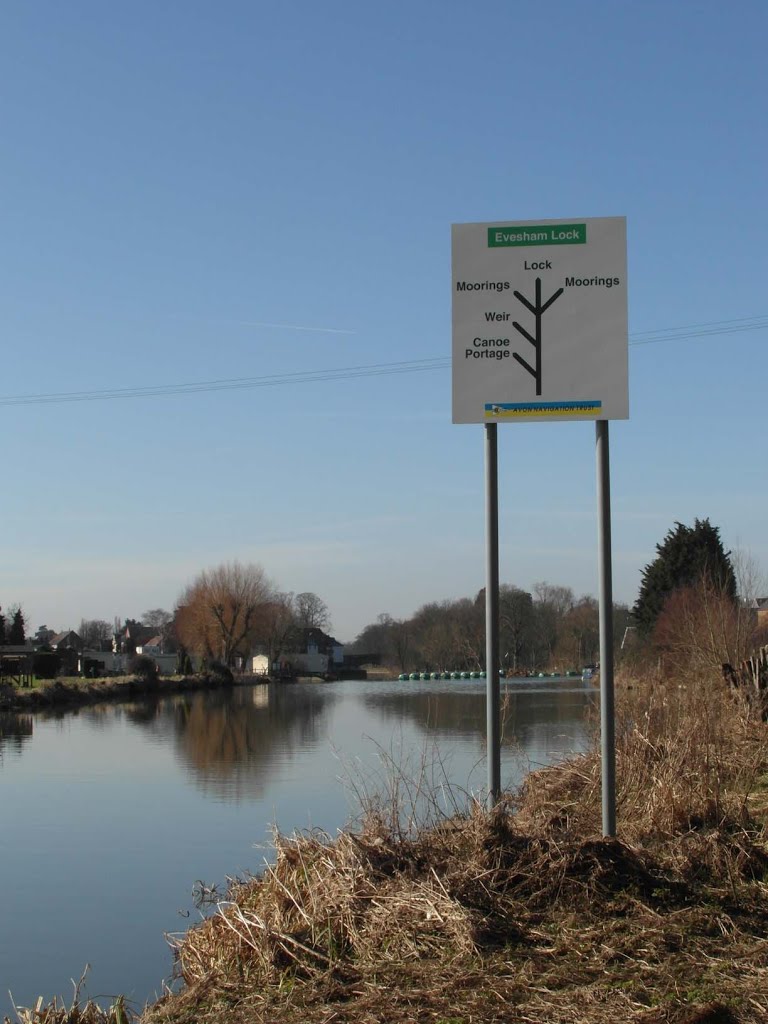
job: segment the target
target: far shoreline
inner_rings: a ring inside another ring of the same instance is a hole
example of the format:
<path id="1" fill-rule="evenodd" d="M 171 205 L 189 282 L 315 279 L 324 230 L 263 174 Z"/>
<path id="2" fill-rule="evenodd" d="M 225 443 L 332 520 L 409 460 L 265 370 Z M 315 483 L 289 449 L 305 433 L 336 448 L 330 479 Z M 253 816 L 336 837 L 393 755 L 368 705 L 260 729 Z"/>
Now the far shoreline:
<path id="1" fill-rule="evenodd" d="M 220 676 L 206 674 L 163 677 L 146 679 L 139 676 L 86 679 L 69 678 L 52 680 L 34 687 L 21 687 L 9 684 L 0 684 L 0 712 L 11 713 L 30 713 L 51 709 L 68 710 L 109 702 L 131 701 L 137 699 L 172 696 L 180 693 L 229 688 L 234 685 L 255 682 L 270 682 L 270 680 L 256 677 L 230 682 L 223 681 Z"/>

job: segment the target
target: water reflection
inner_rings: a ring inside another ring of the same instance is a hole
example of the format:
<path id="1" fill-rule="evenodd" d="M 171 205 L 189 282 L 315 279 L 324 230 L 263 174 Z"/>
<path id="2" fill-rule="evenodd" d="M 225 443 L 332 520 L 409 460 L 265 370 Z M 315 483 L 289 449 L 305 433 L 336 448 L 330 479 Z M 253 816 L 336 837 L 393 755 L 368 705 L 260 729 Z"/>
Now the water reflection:
<path id="1" fill-rule="evenodd" d="M 151 736 L 158 744 L 171 746 L 186 774 L 204 793 L 229 800 L 260 797 L 278 769 L 321 741 L 327 742 L 329 720 L 337 703 L 358 702 L 359 718 L 387 723 L 393 733 L 407 723 L 432 742 L 483 739 L 486 727 L 485 684 L 353 683 L 342 684 L 264 685 L 151 698 L 124 705 L 104 704 L 73 710 L 53 709 L 38 716 L 43 720 L 79 717 L 98 732 L 123 721 Z M 570 680 L 559 683 L 518 682 L 502 686 L 502 744 L 511 754 L 515 748 L 534 752 L 534 760 L 554 748 L 564 750 L 563 736 L 583 740 L 585 719 L 598 700 L 594 688 L 575 685 Z M 4 749 L 19 755 L 33 731 L 33 716 L 0 713 L 0 758 Z"/>
<path id="2" fill-rule="evenodd" d="M 2 712 L 0 716 L 0 764 L 5 753 L 11 753 L 17 756 L 21 754 L 23 746 L 33 736 L 33 716 L 25 714 L 15 714 Z"/>
<path id="3" fill-rule="evenodd" d="M 134 724 L 151 731 L 158 740 L 172 740 L 179 758 L 195 782 L 204 792 L 231 800 L 261 795 L 277 764 L 289 760 L 324 735 L 324 723 L 334 701 L 334 695 L 325 693 L 318 687 L 304 689 L 299 700 L 294 688 L 264 684 L 232 690 L 198 693 L 144 703 L 125 710 L 126 717 Z"/>
<path id="4" fill-rule="evenodd" d="M 389 689 L 364 694 L 364 703 L 379 715 L 395 722 L 410 720 L 426 734 L 467 737 L 485 734 L 486 725 L 486 706 L 484 684 L 470 689 L 411 689 L 406 685 L 401 691 Z M 502 728 L 502 744 L 527 746 L 532 737 L 580 732 L 586 710 L 597 700 L 593 688 L 575 687 L 570 682 L 562 685 L 517 684 L 505 687 L 501 692 Z"/>

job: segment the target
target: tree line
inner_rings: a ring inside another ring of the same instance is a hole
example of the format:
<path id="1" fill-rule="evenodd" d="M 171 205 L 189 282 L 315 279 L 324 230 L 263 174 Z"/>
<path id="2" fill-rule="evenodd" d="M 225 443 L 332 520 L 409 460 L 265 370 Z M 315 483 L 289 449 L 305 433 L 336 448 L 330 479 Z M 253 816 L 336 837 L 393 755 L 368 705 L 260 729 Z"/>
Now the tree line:
<path id="1" fill-rule="evenodd" d="M 211 661 L 218 660 L 230 667 L 245 661 L 257 646 L 275 660 L 296 642 L 306 630 L 330 631 L 331 621 L 328 605 L 314 592 L 282 592 L 259 565 L 232 562 L 201 572 L 182 592 L 172 613 L 162 608 L 150 609 L 138 619 L 82 619 L 76 632 L 83 648 L 95 651 L 111 650 L 114 645 L 124 653 L 133 653 L 127 638 L 146 642 L 151 636 L 158 636 L 169 653 L 178 650 Z M 15 607 L 10 624 L 0 608 L 0 644 L 23 644 L 25 640 L 25 622 L 21 607 Z M 47 646 L 56 633 L 42 625 L 33 636 L 39 646 Z"/>
<path id="2" fill-rule="evenodd" d="M 655 558 L 644 568 L 636 602 L 631 609 L 625 604 L 613 605 L 614 655 L 628 661 L 652 662 L 659 667 L 687 672 L 738 664 L 762 643 L 768 643 L 768 626 L 761 626 L 756 613 L 756 600 L 765 584 L 751 559 L 725 550 L 718 528 L 707 519 L 696 519 L 691 527 L 678 521 L 657 546 Z M 597 663 L 599 656 L 598 602 L 591 596 L 576 597 L 570 587 L 539 582 L 528 591 L 510 584 L 500 585 L 499 648 L 501 666 L 508 673 L 533 673 L 541 671 L 566 671 Z M 350 649 L 400 672 L 484 669 L 485 665 L 485 594 L 483 589 L 474 596 L 423 604 L 411 618 L 397 619 L 385 613 L 363 629 Z"/>
<path id="3" fill-rule="evenodd" d="M 734 664 L 747 657 L 758 642 L 768 642 L 768 629 L 760 630 L 754 608 L 762 584 L 752 561 L 725 550 L 717 526 L 698 518 L 691 527 L 678 522 L 657 546 L 657 555 L 644 569 L 635 606 L 613 605 L 614 639 L 623 657 L 652 658 L 676 667 Z M 306 639 L 306 630 L 330 631 L 330 609 L 317 594 L 282 592 L 259 565 L 232 562 L 201 572 L 181 593 L 173 613 L 160 608 L 147 611 L 140 620 L 81 620 L 80 635 L 85 648 L 107 650 L 118 633 L 146 637 L 158 632 L 168 651 L 179 650 L 180 661 L 192 655 L 207 663 L 220 662 L 230 668 L 243 666 L 257 649 L 272 663 Z M 500 663 L 508 673 L 572 670 L 599 660 L 599 603 L 589 595 L 577 597 L 571 588 L 542 581 L 527 590 L 508 583 L 500 587 L 499 615 Z M 384 613 L 361 631 L 348 651 L 399 671 L 482 670 L 485 666 L 485 592 L 481 590 L 473 596 L 425 603 L 410 618 L 398 619 Z M 23 610 L 16 605 L 5 616 L 0 608 L 0 644 L 23 644 L 26 636 Z M 52 632 L 40 626 L 36 640 Z"/>
<path id="4" fill-rule="evenodd" d="M 499 598 L 499 647 L 501 667 L 508 673 L 528 674 L 545 670 L 567 671 L 595 663 L 599 656 L 599 622 L 597 601 L 591 596 L 576 596 L 571 588 L 543 581 L 536 584 L 528 591 L 510 584 L 501 584 Z M 483 588 L 475 596 L 424 604 L 408 619 L 396 619 L 385 613 L 363 629 L 350 648 L 351 652 L 374 657 L 383 664 L 400 672 L 421 671 L 480 670 L 485 667 L 485 592 Z M 630 609 L 625 605 L 614 605 L 614 632 L 621 637 L 630 621 Z"/>

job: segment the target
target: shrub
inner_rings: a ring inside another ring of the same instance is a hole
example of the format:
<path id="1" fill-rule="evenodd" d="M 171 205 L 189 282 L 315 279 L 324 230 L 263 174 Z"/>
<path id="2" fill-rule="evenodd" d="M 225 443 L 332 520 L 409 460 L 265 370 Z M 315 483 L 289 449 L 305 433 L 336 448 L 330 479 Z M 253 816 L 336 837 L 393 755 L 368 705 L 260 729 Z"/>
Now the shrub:
<path id="1" fill-rule="evenodd" d="M 146 655 L 139 655 L 134 658 L 131 663 L 131 672 L 146 683 L 157 682 L 159 673 L 158 666 L 152 658 Z"/>
<path id="2" fill-rule="evenodd" d="M 230 668 L 222 662 L 218 661 L 212 661 L 208 668 L 208 675 L 211 680 L 221 685 L 231 685 L 234 681 L 234 677 Z"/>

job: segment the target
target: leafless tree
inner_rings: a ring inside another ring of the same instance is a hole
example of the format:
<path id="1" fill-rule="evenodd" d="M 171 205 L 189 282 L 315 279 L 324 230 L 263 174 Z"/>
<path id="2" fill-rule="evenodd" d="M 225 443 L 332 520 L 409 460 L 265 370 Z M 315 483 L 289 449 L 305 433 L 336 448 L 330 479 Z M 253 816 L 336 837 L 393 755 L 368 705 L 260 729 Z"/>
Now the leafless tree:
<path id="1" fill-rule="evenodd" d="M 667 664 L 684 674 L 710 669 L 719 670 L 723 664 L 737 665 L 751 653 L 754 635 L 754 622 L 749 608 L 739 601 L 735 601 L 724 588 L 704 578 L 694 585 L 677 589 L 668 597 L 658 618 L 653 635 L 654 646 L 663 656 Z"/>
<path id="2" fill-rule="evenodd" d="M 565 615 L 562 620 L 555 656 L 559 669 L 564 670 L 576 669 L 595 662 L 599 659 L 599 614 L 598 603 L 595 598 L 586 595 L 581 597 Z"/>
<path id="3" fill-rule="evenodd" d="M 204 657 L 219 659 L 231 668 L 238 656 L 246 658 L 252 645 L 264 627 L 264 620 L 268 607 L 275 597 L 275 588 L 260 565 L 232 562 L 200 573 L 180 596 L 176 616 L 176 628 L 179 639 L 185 649 Z"/>
<path id="4" fill-rule="evenodd" d="M 158 633 L 162 633 L 173 619 L 173 614 L 165 609 L 161 608 L 146 610 L 141 617 L 142 624 L 154 630 Z"/>
<path id="5" fill-rule="evenodd" d="M 144 612 L 141 618 L 142 625 L 152 632 L 154 636 L 160 636 L 164 653 L 171 653 L 176 651 L 177 640 L 175 627 L 174 614 L 161 607 Z"/>
<path id="6" fill-rule="evenodd" d="M 405 672 L 407 668 L 412 640 L 410 625 L 407 621 L 399 620 L 393 620 L 391 627 L 391 635 L 393 652 L 397 660 L 397 664 L 401 672 Z"/>
<path id="7" fill-rule="evenodd" d="M 303 628 L 317 628 L 327 632 L 331 627 L 330 612 L 325 602 L 314 592 L 303 592 L 296 595 L 294 599 L 295 613 L 298 625 Z"/>
<path id="8" fill-rule="evenodd" d="M 499 589 L 499 642 L 503 665 L 516 671 L 524 665 L 528 666 L 532 659 L 534 622 L 533 603 L 531 594 L 513 585 L 502 584 Z"/>
<path id="9" fill-rule="evenodd" d="M 410 622 L 397 620 L 387 613 L 381 613 L 375 622 L 368 624 L 349 647 L 350 653 L 369 656 L 378 663 L 394 667 L 399 666 L 400 671 L 405 672 L 411 659 L 411 652 L 413 636 Z"/>
<path id="10" fill-rule="evenodd" d="M 112 626 L 106 620 L 88 620 L 82 619 L 77 632 L 83 642 L 84 648 L 96 651 L 107 651 L 112 649 Z"/>
<path id="11" fill-rule="evenodd" d="M 572 588 L 550 584 L 546 580 L 533 584 L 532 591 L 534 598 L 534 617 L 532 647 L 534 664 L 545 666 L 550 664 L 555 654 L 565 617 L 574 606 L 575 600 Z"/>
<path id="12" fill-rule="evenodd" d="M 297 618 L 293 593 L 275 593 L 271 599 L 264 607 L 260 616 L 260 629 L 256 641 L 263 649 L 269 660 L 270 667 L 285 652 L 289 650 L 297 632 Z"/>

